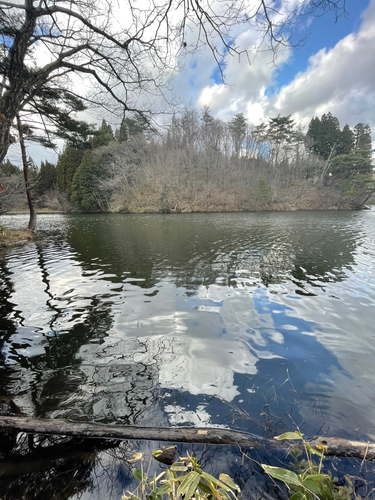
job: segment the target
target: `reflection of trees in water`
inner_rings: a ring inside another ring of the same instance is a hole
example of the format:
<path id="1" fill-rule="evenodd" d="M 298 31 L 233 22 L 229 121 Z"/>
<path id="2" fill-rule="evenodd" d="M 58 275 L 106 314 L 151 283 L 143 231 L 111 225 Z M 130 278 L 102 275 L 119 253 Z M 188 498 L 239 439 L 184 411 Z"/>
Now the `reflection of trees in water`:
<path id="1" fill-rule="evenodd" d="M 88 282 L 87 303 L 81 317 L 77 317 L 69 330 L 64 323 L 64 301 L 55 300 L 49 274 L 49 261 L 41 244 L 35 250 L 46 297 L 45 304 L 51 311 L 48 334 L 35 338 L 36 330 L 30 328 L 16 329 L 11 325 L 8 344 L 12 352 L 12 364 L 7 364 L 7 374 L 3 384 L 25 412 L 37 416 L 63 416 L 80 420 L 87 419 L 108 422 L 139 423 L 144 420 L 161 421 L 158 399 L 159 384 L 163 387 L 192 393 L 214 395 L 230 401 L 239 394 L 233 380 L 234 374 L 249 374 L 257 371 L 252 368 L 261 356 L 260 349 L 241 351 L 233 347 L 234 339 L 211 339 L 212 343 L 198 331 L 188 338 L 184 335 L 155 335 L 150 324 L 147 338 L 123 335 L 120 329 L 111 332 L 115 314 L 111 297 L 98 294 L 94 295 L 95 283 Z M 166 219 L 169 223 L 164 227 L 163 218 L 157 217 L 145 227 L 138 223 L 131 225 L 124 232 L 122 224 L 114 225 L 112 236 L 119 239 L 117 243 L 107 236 L 105 231 L 111 218 L 104 218 L 97 232 L 81 233 L 76 229 L 70 233 L 70 243 L 78 254 L 71 254 L 83 268 L 96 270 L 104 263 L 106 280 L 113 281 L 112 265 L 119 272 L 136 266 L 137 261 L 143 273 L 143 263 L 147 261 L 146 277 L 150 281 L 160 273 L 171 272 L 174 282 L 192 286 L 203 280 L 210 282 L 222 276 L 233 286 L 245 286 L 250 282 L 280 282 L 280 274 L 290 274 L 303 250 L 304 241 L 296 248 L 289 243 L 290 234 L 285 235 L 272 225 L 245 229 L 227 226 L 224 230 L 225 237 L 219 224 L 208 225 L 203 235 L 193 245 L 189 245 L 190 239 L 197 236 L 197 231 L 192 224 L 186 229 L 183 224 L 176 224 L 178 217 Z M 11 297 L 11 277 L 8 272 L 8 298 L 5 303 L 8 308 Z M 319 226 L 308 242 L 309 247 L 320 232 Z M 40 350 L 30 355 L 28 342 Z M 112 248 L 115 252 L 113 261 L 107 262 Z M 64 333 L 57 333 L 61 321 Z M 234 313 L 227 321 L 231 322 L 237 317 Z M 345 241 L 355 245 L 349 236 Z M 228 350 L 234 355 L 228 360 Z M 269 364 L 269 353 L 264 353 Z M 142 251 L 142 241 L 147 249 Z"/>
<path id="2" fill-rule="evenodd" d="M 12 319 L 15 308 L 11 301 L 13 289 L 11 274 L 3 261 L 1 261 L 2 287 L 1 315 L 2 345 L 2 364 L 4 369 L 0 371 L 2 394 L 11 398 L 26 414 L 39 417 L 52 416 L 68 416 L 80 419 L 97 419 L 103 421 L 116 421 L 121 420 L 126 423 L 134 423 L 155 404 L 158 374 L 155 366 L 134 362 L 134 353 L 144 350 L 144 345 L 136 339 L 131 339 L 123 352 L 116 341 L 107 347 L 105 340 L 112 325 L 112 303 L 101 299 L 100 296 L 93 296 L 80 320 L 75 322 L 71 329 L 59 333 L 55 326 L 64 314 L 64 307 L 54 300 L 47 263 L 44 255 L 43 246 L 38 246 L 37 251 L 37 260 L 46 294 L 46 305 L 52 312 L 49 321 L 50 334 L 44 334 L 36 328 L 15 325 Z M 22 307 L 16 306 L 17 323 L 23 325 Z"/>
<path id="3" fill-rule="evenodd" d="M 172 280 L 177 286 L 195 289 L 200 286 L 214 283 L 241 287 L 244 282 L 269 284 L 282 283 L 291 279 L 303 290 L 305 282 L 314 285 L 318 282 L 339 281 L 345 278 L 346 270 L 354 261 L 353 254 L 358 243 L 358 229 L 348 223 L 342 214 L 331 215 L 332 223 L 319 214 L 298 214 L 217 215 L 161 216 L 156 215 L 132 216 L 100 216 L 91 221 L 87 218 L 77 219 L 68 237 L 69 244 L 75 250 L 84 269 L 100 269 L 115 276 L 110 279 L 115 283 L 122 282 L 126 277 L 144 280 L 136 283 L 141 287 L 149 288 L 165 278 Z"/>
<path id="4" fill-rule="evenodd" d="M 166 467 L 152 458 L 151 452 L 163 445 L 162 443 L 133 441 L 116 442 L 109 440 L 84 440 L 53 437 L 34 436 L 32 441 L 25 434 L 20 434 L 13 447 L 6 450 L 2 448 L 0 463 L 2 471 L 0 478 L 0 489 L 3 496 L 9 500 L 47 498 L 61 500 L 73 497 L 79 499 L 86 493 L 92 492 L 94 498 L 120 498 L 123 490 L 133 490 L 137 484 L 132 477 L 131 468 L 139 467 L 139 463 L 131 465 L 127 462 L 135 452 L 143 452 L 145 459 L 145 469 L 149 469 L 149 476 L 153 476 L 154 472 L 158 474 Z M 258 493 L 245 498 L 258 498 L 261 490 L 255 487 L 258 480 L 264 490 L 275 491 L 267 477 L 261 473 L 260 467 L 248 459 L 242 463 L 242 454 L 236 447 L 226 447 L 178 444 L 178 451 L 176 458 L 186 455 L 187 451 L 198 458 L 204 470 L 218 477 L 222 472 L 229 473 L 241 487 Z M 245 451 L 260 460 L 259 452 Z"/>
<path id="5" fill-rule="evenodd" d="M 105 449 L 115 449 L 118 443 L 110 440 L 93 440 L 70 439 L 61 437 L 29 436 L 19 434 L 17 440 L 14 434 L 13 447 L 2 448 L 0 460 L 0 466 L 2 470 L 0 477 L 0 489 L 4 498 L 17 500 L 21 498 L 27 500 L 43 498 L 61 500 L 73 497 L 81 498 L 84 493 L 100 487 L 102 482 L 106 482 L 105 488 L 106 498 L 110 490 L 111 481 L 113 482 L 113 472 L 110 467 L 104 468 L 100 466 L 100 457 Z"/>
<path id="6" fill-rule="evenodd" d="M 166 467 L 151 457 L 151 452 L 167 443 L 143 441 L 132 441 L 116 442 L 109 440 L 84 440 L 34 436 L 33 444 L 22 434 L 13 448 L 1 451 L 0 464 L 2 472 L 0 476 L 0 489 L 2 496 L 8 500 L 31 500 L 44 498 L 60 500 L 87 498 L 100 499 L 121 498 L 121 493 L 125 490 L 133 491 L 137 485 L 131 473 L 131 469 L 139 467 L 139 463 L 130 464 L 127 462 L 135 452 L 142 452 L 145 458 L 144 467 L 149 470 L 148 475 L 152 477 L 155 471 L 157 475 Z M 290 461 L 284 450 L 252 449 L 225 446 L 179 445 L 176 457 L 185 456 L 187 452 L 196 457 L 205 471 L 218 478 L 221 473 L 227 473 L 241 488 L 241 498 L 249 500 L 257 500 L 265 498 L 285 498 L 286 491 L 261 471 L 260 463 L 279 466 Z M 370 462 L 363 463 L 359 460 L 341 459 L 324 459 L 324 471 L 331 470 L 334 476 L 339 477 L 340 484 L 344 484 L 343 478 L 344 474 L 351 477 L 357 493 L 363 498 L 373 499 L 375 495 L 373 488 L 375 465 Z"/>

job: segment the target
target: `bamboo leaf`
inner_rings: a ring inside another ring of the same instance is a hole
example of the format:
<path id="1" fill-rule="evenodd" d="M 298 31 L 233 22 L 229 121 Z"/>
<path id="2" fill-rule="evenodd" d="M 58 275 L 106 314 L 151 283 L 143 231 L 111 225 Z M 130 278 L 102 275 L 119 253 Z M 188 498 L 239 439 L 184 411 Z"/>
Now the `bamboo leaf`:
<path id="1" fill-rule="evenodd" d="M 232 500 L 232 499 L 228 494 L 226 491 L 221 488 L 219 488 L 218 491 L 220 494 L 221 498 L 225 499 L 226 500 Z M 235 495 L 234 498 L 236 498 Z M 233 495 L 233 492 L 232 493 Z"/>
<path id="2" fill-rule="evenodd" d="M 195 492 L 197 488 L 198 484 L 200 480 L 200 476 L 197 472 L 193 472 L 190 474 L 195 474 L 193 479 L 191 482 L 190 486 L 185 495 L 186 500 L 187 499 L 190 499 Z"/>
<path id="3" fill-rule="evenodd" d="M 303 440 L 303 434 L 297 431 L 293 432 L 288 432 L 281 434 L 283 435 L 275 436 L 274 439 L 279 440 Z"/>
<path id="4" fill-rule="evenodd" d="M 178 471 L 185 472 L 187 471 L 187 467 L 185 466 L 176 466 L 172 465 L 170 469 L 170 470 L 174 471 Z"/>
<path id="5" fill-rule="evenodd" d="M 170 483 L 166 482 L 168 483 L 163 484 L 157 491 L 157 495 L 163 496 L 161 495 L 168 494 L 172 489 Z"/>
<path id="6" fill-rule="evenodd" d="M 329 476 L 324 474 L 320 474 L 316 475 L 310 475 L 303 479 L 300 477 L 304 487 L 313 492 L 314 494 L 318 495 L 320 492 L 320 483 L 326 479 L 329 479 Z"/>
<path id="7" fill-rule="evenodd" d="M 288 499 L 291 500 L 308 500 L 305 493 L 299 491 L 295 493 Z"/>
<path id="8" fill-rule="evenodd" d="M 230 491 L 230 488 L 225 484 L 219 480 L 207 473 L 203 471 L 202 470 L 201 474 L 204 479 L 212 484 L 217 487 L 219 486 L 222 488 L 227 491 Z"/>
<path id="9" fill-rule="evenodd" d="M 156 457 L 160 456 L 163 452 L 160 450 L 154 450 L 152 453 L 153 456 Z"/>
<path id="10" fill-rule="evenodd" d="M 290 485 L 299 486 L 303 486 L 303 485 L 298 476 L 293 472 L 282 468 L 270 466 L 265 465 L 261 464 L 264 471 L 272 477 L 276 479 L 280 480 L 285 483 L 289 487 Z"/>
<path id="11" fill-rule="evenodd" d="M 220 474 L 219 479 L 226 484 L 231 488 L 238 490 L 236 491 L 241 491 L 239 487 L 234 483 L 233 479 L 226 474 Z"/>
<path id="12" fill-rule="evenodd" d="M 149 479 L 147 475 L 143 473 L 141 469 L 132 469 L 132 472 L 133 476 L 137 481 L 142 482 L 142 480 L 146 481 L 150 480 Z"/>
<path id="13" fill-rule="evenodd" d="M 197 485 L 198 484 L 200 477 L 198 473 L 193 471 L 187 475 L 183 477 L 183 480 L 179 486 L 177 492 L 177 497 L 184 495 L 186 495 L 187 491 L 189 490 L 191 485 L 195 480 L 196 477 L 198 477 Z"/>
<path id="14" fill-rule="evenodd" d="M 324 455 L 320 452 L 311 447 L 308 443 L 305 442 L 305 445 L 307 449 L 308 449 L 310 453 L 318 456 L 322 458 L 324 458 Z"/>
<path id="15" fill-rule="evenodd" d="M 208 494 L 212 494 L 212 492 L 209 486 L 201 481 L 200 481 L 198 485 L 198 488 L 204 493 Z"/>

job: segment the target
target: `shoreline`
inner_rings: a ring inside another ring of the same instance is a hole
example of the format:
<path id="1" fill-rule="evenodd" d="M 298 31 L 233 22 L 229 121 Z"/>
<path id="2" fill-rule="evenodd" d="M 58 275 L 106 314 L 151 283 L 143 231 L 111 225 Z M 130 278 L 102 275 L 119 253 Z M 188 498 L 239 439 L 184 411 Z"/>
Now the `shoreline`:
<path id="1" fill-rule="evenodd" d="M 35 234 L 28 229 L 11 230 L 4 227 L 0 225 L 0 250 L 15 246 L 22 245 L 34 240 Z"/>
<path id="2" fill-rule="evenodd" d="M 226 213 L 276 213 L 299 212 L 325 211 L 336 212 L 351 212 L 371 210 L 373 205 L 351 208 L 340 208 L 332 207 L 328 208 L 324 207 L 323 208 L 299 209 L 271 209 L 249 210 L 177 210 L 163 211 L 155 210 L 133 211 L 94 211 L 90 212 L 68 211 L 49 210 L 37 211 L 37 215 L 49 215 L 64 214 L 68 215 L 101 214 L 140 214 L 138 215 L 147 214 L 160 214 L 164 215 L 179 214 L 192 214 L 197 213 L 201 214 Z M 28 210 L 16 210 L 1 214 L 1 216 L 27 215 L 30 214 Z"/>

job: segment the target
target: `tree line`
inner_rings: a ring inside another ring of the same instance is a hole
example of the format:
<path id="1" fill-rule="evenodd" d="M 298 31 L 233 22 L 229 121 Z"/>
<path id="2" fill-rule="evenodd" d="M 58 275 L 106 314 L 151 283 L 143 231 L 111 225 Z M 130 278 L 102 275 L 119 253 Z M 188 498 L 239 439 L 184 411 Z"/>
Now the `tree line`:
<path id="1" fill-rule="evenodd" d="M 358 123 L 352 130 L 347 124 L 341 129 L 338 119 L 329 113 L 311 119 L 307 132 L 289 116 L 278 116 L 256 126 L 251 125 L 241 112 L 227 122 L 214 118 L 207 106 L 203 110 L 187 109 L 179 115 L 173 115 L 162 130 L 153 130 L 146 119 L 138 115 L 127 117 L 115 132 L 104 119 L 100 128 L 87 140 L 67 141 L 55 167 L 48 161 L 42 163 L 38 173 L 33 165 L 31 170 L 35 179 L 34 193 L 38 204 L 66 210 L 89 212 L 101 211 L 142 212 L 249 210 L 283 210 L 323 208 L 356 208 L 366 202 L 373 189 L 371 128 L 366 124 Z M 16 166 L 12 171 L 8 163 L 2 163 L 0 179 L 8 174 L 8 178 L 17 178 Z"/>
<path id="2" fill-rule="evenodd" d="M 332 11 L 336 20 L 346 13 L 344 0 L 297 0 L 291 8 L 282 0 L 277 11 L 272 1 L 241 2 L 225 0 L 215 7 L 209 6 L 205 0 L 176 2 L 164 1 L 157 4 L 151 2 L 140 10 L 133 0 L 121 5 L 111 0 L 104 3 L 97 0 L 26 0 L 22 3 L 0 0 L 0 163 L 5 160 L 10 145 L 18 140 L 21 146 L 25 187 L 30 211 L 29 229 L 35 229 L 36 216 L 32 194 L 32 187 L 25 145 L 26 139 L 38 142 L 48 147 L 53 147 L 55 136 L 65 139 L 75 146 L 84 138 L 85 143 L 91 131 L 85 123 L 75 117 L 88 106 L 104 109 L 120 119 L 132 111 L 145 119 L 160 110 L 155 108 L 155 102 L 163 98 L 171 77 L 175 74 L 184 55 L 196 52 L 203 44 L 208 47 L 224 82 L 225 57 L 238 56 L 244 51 L 249 58 L 259 50 L 270 52 L 271 59 L 275 58 L 279 47 L 299 45 L 299 40 L 295 38 L 288 28 L 299 15 L 320 15 Z M 231 29 L 239 24 L 256 32 L 258 39 L 251 52 L 238 46 Z M 1 206 L 9 205 L 9 188 L 0 185 Z M 147 100 L 143 96 L 154 96 Z"/>

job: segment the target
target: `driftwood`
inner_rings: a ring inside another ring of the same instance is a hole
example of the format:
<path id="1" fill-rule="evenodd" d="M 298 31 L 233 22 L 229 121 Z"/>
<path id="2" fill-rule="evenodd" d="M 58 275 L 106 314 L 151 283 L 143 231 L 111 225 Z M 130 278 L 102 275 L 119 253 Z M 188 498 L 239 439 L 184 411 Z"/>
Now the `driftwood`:
<path id="1" fill-rule="evenodd" d="M 183 427 L 169 428 L 107 425 L 85 422 L 76 422 L 59 419 L 39 419 L 9 416 L 0 416 L 0 428 L 4 431 L 11 431 L 41 434 L 73 436 L 84 438 L 127 440 L 144 440 L 180 443 L 187 443 L 221 445 L 233 445 L 248 448 L 260 447 L 283 448 L 294 445 L 296 441 L 290 442 L 267 439 L 253 434 L 221 428 L 205 428 Z M 314 448 L 323 446 L 325 456 L 341 456 L 358 458 L 370 460 L 375 458 L 375 443 L 367 443 L 336 438 L 316 437 L 307 441 Z"/>

